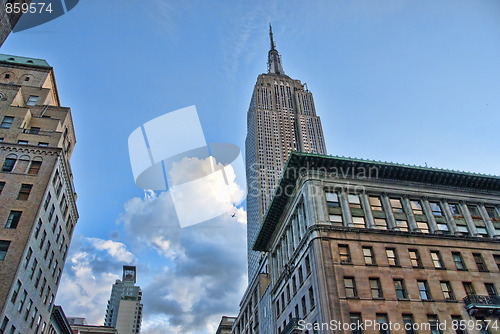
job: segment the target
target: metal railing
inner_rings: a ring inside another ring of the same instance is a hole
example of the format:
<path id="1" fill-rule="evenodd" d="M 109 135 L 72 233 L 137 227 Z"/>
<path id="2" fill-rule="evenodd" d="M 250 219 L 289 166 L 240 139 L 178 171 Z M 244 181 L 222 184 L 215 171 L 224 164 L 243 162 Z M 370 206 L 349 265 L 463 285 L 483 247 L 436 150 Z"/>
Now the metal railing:
<path id="1" fill-rule="evenodd" d="M 474 307 L 489 308 L 500 308 L 500 296 L 496 295 L 495 296 L 483 295 L 477 295 L 473 294 L 475 295 L 469 295 L 467 296 L 463 299 L 467 309 L 469 309 Z"/>

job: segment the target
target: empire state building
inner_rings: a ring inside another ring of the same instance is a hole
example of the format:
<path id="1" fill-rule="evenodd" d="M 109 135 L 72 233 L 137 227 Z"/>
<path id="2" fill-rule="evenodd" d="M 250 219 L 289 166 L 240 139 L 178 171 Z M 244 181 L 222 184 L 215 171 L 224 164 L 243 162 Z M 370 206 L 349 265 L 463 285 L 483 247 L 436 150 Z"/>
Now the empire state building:
<path id="1" fill-rule="evenodd" d="M 271 48 L 268 54 L 268 72 L 258 76 L 253 92 L 247 116 L 246 163 L 246 170 L 248 190 L 247 203 L 247 232 L 249 281 L 255 275 L 259 264 L 260 253 L 252 250 L 253 244 L 258 233 L 263 218 L 270 203 L 289 155 L 293 151 L 322 154 L 326 154 L 326 150 L 320 118 L 316 114 L 312 93 L 298 80 L 293 79 L 286 75 L 283 69 L 280 56 L 274 43 L 272 29 L 270 25 L 270 36 Z"/>

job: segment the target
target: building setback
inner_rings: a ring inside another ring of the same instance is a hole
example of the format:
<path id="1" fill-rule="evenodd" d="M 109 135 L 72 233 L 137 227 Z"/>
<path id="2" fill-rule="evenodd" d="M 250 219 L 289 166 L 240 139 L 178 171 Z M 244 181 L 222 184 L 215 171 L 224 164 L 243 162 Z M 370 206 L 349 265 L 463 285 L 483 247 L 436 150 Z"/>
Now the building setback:
<path id="1" fill-rule="evenodd" d="M 0 208 L 0 332 L 11 333 L 32 333 L 44 332 L 48 326 L 54 299 L 57 291 L 73 231 L 78 218 L 70 159 L 76 141 L 73 126 L 70 109 L 60 105 L 53 69 L 45 60 L 6 55 L 0 55 Z"/>
<path id="2" fill-rule="evenodd" d="M 122 280 L 117 280 L 113 286 L 110 298 L 107 306 L 105 320 L 105 326 L 113 327 L 117 329 L 118 333 L 140 333 L 142 318 L 142 310 L 143 306 L 141 303 L 142 293 L 140 287 L 135 286 L 136 280 L 136 266 L 127 266 L 123 265 L 123 275 Z"/>
<path id="3" fill-rule="evenodd" d="M 270 253 L 270 270 L 272 310 L 269 314 L 275 326 L 269 333 L 356 333 L 390 333 L 382 329 L 390 323 L 400 327 L 392 327 L 393 333 L 499 333 L 500 303 L 500 177 L 412 166 L 292 152 L 279 185 L 282 191 L 274 197 L 254 246 L 254 250 Z M 454 330 L 452 326 L 461 322 L 467 326 L 467 331 Z M 332 322 L 351 325 L 351 329 L 337 329 Z M 233 329 L 234 334 L 246 333 L 237 322 Z"/>

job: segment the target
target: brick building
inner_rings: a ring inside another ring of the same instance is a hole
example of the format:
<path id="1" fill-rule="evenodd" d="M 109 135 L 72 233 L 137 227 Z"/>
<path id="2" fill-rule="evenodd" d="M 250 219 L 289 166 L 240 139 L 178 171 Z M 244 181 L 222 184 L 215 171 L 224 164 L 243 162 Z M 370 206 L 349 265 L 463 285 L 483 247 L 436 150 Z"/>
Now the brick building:
<path id="1" fill-rule="evenodd" d="M 74 227 L 78 218 L 72 172 L 69 161 L 76 141 L 73 126 L 70 109 L 60 105 L 53 69 L 45 60 L 0 54 L 0 263 L 0 333 L 43 333 L 48 326 L 54 299 L 57 291 Z"/>

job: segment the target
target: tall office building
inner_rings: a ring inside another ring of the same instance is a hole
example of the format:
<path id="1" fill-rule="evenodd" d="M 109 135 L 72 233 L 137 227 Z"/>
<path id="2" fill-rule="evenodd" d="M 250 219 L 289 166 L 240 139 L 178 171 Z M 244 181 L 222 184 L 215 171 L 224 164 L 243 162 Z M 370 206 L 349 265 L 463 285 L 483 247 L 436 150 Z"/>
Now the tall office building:
<path id="1" fill-rule="evenodd" d="M 17 10 L 18 8 L 20 9 L 23 4 L 29 5 L 31 2 L 31 0 L 0 0 L 0 48 L 4 42 L 7 38 L 23 14 L 23 10 Z"/>
<path id="2" fill-rule="evenodd" d="M 60 105 L 53 69 L 45 60 L 5 55 L 0 55 L 0 224 L 0 333 L 43 333 L 48 326 L 55 296 L 57 291 L 67 252 L 78 217 L 72 170 L 69 162 L 76 141 L 70 109 Z"/>
<path id="3" fill-rule="evenodd" d="M 500 177 L 372 161 L 298 153 L 292 153 L 279 186 L 291 189 L 276 195 L 267 213 L 254 246 L 255 250 L 269 252 L 272 309 L 267 315 L 272 318 L 274 327 L 265 333 L 308 333 L 430 333 L 485 334 L 500 333 Z M 239 318 L 233 328 L 233 334 L 249 333 L 244 318 Z"/>
<path id="4" fill-rule="evenodd" d="M 252 246 L 259 229 L 261 221 L 270 203 L 285 164 L 291 152 L 295 151 L 326 154 L 325 144 L 320 119 L 316 114 L 312 94 L 299 80 L 295 80 L 286 75 L 283 69 L 280 56 L 275 46 L 272 30 L 270 26 L 270 36 L 271 48 L 268 54 L 268 72 L 258 76 L 253 92 L 247 117 L 246 160 L 246 170 L 248 190 L 247 203 L 247 216 L 248 270 L 250 280 L 254 277 L 258 269 L 260 257 L 260 253 L 252 250 Z"/>
<path id="5" fill-rule="evenodd" d="M 122 334 L 129 333 L 140 333 L 142 318 L 142 310 L 143 306 L 141 303 L 142 293 L 140 287 L 135 286 L 136 280 L 136 266 L 125 266 L 124 264 L 122 280 L 117 280 L 113 286 L 110 298 L 108 302 L 105 319 L 105 326 L 113 327 L 117 329 L 118 333 Z"/>

